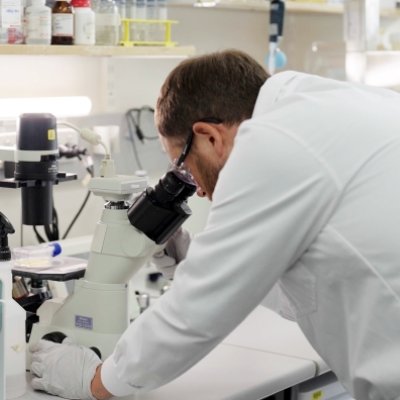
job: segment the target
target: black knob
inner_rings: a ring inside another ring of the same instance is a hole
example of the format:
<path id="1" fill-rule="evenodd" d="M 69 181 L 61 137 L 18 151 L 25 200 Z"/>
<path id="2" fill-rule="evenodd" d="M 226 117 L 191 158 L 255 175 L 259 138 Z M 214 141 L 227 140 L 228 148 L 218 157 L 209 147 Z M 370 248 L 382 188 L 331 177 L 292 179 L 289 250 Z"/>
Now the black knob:
<path id="1" fill-rule="evenodd" d="M 66 336 L 64 333 L 58 331 L 54 331 L 46 334 L 42 337 L 42 339 L 57 343 L 62 343 Z"/>

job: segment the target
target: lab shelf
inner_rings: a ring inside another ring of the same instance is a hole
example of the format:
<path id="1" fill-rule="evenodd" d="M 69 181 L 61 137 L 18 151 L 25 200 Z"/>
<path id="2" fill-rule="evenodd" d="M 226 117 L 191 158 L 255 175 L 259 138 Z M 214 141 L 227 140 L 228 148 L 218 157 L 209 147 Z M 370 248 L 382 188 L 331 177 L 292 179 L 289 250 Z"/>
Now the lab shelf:
<path id="1" fill-rule="evenodd" d="M 269 11 L 271 2 L 263 0 L 192 0 L 194 1 L 171 0 L 168 7 L 188 7 L 203 8 L 226 9 L 238 10 L 261 11 Z M 343 4 L 333 4 L 320 1 L 285 1 L 286 8 L 286 12 L 290 13 L 307 14 L 331 14 L 336 15 L 343 14 Z M 381 16 L 390 17 L 396 17 L 400 16 L 400 10 L 396 9 L 383 9 L 381 12 Z M 212 7 L 211 7 L 214 3 L 216 4 Z"/>
<path id="2" fill-rule="evenodd" d="M 168 6 L 177 7 L 186 6 L 198 8 L 232 9 L 237 10 L 264 11 L 269 11 L 270 5 L 268 1 L 262 0 L 195 0 L 186 2 L 182 2 L 178 0 L 171 0 Z M 343 12 L 343 6 L 340 4 L 330 4 L 318 2 L 287 1 L 286 1 L 285 2 L 287 12 L 306 13 L 320 13 L 339 14 Z M 209 6 L 215 3 L 213 7 Z"/>
<path id="3" fill-rule="evenodd" d="M 181 57 L 195 55 L 195 50 L 194 46 L 175 46 L 171 47 L 163 46 L 134 46 L 130 47 L 118 46 L 86 46 L 72 45 L 68 46 L 58 45 L 0 45 L 0 55 L 23 55 L 46 56 L 71 56 L 124 57 L 158 58 L 169 57 Z"/>

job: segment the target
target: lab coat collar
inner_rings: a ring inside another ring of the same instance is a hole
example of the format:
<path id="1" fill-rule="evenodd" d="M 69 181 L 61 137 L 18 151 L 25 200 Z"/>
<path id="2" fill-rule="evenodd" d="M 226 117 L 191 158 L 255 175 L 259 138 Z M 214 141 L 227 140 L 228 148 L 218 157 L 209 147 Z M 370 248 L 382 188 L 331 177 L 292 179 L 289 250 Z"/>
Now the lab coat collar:
<path id="1" fill-rule="evenodd" d="M 253 112 L 253 117 L 263 114 L 277 102 L 281 98 L 294 91 L 297 85 L 293 83 L 300 77 L 305 75 L 305 74 L 293 71 L 284 71 L 276 74 L 267 79 L 267 80 L 261 88 Z"/>

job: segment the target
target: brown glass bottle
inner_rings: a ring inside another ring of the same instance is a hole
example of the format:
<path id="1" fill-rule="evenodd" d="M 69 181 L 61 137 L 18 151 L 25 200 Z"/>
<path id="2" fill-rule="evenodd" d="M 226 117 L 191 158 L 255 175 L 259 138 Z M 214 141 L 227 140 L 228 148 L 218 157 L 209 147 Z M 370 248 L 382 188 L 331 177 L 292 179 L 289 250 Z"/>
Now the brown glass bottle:
<path id="1" fill-rule="evenodd" d="M 52 37 L 51 44 L 58 45 L 73 45 L 73 10 L 71 5 L 69 1 L 65 0 L 57 0 L 54 4 L 52 11 Z"/>

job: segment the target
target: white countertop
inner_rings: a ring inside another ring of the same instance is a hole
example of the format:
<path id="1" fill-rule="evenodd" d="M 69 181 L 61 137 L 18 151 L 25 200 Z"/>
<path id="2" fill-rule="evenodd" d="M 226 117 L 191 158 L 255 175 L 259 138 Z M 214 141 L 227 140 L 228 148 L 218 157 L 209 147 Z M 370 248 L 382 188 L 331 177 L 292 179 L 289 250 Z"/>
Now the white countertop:
<path id="1" fill-rule="evenodd" d="M 315 365 L 312 361 L 296 359 L 289 357 L 256 350 L 243 348 L 226 344 L 221 344 L 191 369 L 171 383 L 151 392 L 140 395 L 126 397 L 126 399 L 149 400 L 204 400 L 258 400 L 314 377 L 316 372 Z M 39 392 L 35 392 L 29 385 L 28 392 L 19 400 L 54 400 L 58 398 Z"/>
<path id="2" fill-rule="evenodd" d="M 158 400 L 162 399 L 185 400 L 189 399 L 194 400 L 257 400 L 273 394 L 311 378 L 315 376 L 315 364 L 307 360 L 294 359 L 289 357 L 225 344 L 221 344 L 206 357 L 191 369 L 173 382 L 159 389 L 136 398 L 143 400 Z"/>
<path id="3" fill-rule="evenodd" d="M 281 317 L 265 307 L 259 306 L 251 313 L 247 319 L 207 356 L 191 369 L 171 383 L 146 394 L 127 397 L 131 399 L 146 400 L 185 400 L 189 399 L 194 400 L 257 400 L 273 394 L 295 385 L 327 371 L 328 367 L 312 348 L 296 324 Z M 20 400 L 54 400 L 58 398 L 34 391 L 29 387 L 28 391 Z"/>
<path id="4" fill-rule="evenodd" d="M 325 362 L 316 352 L 309 343 L 300 329 L 297 323 L 283 318 L 272 310 L 262 306 L 258 306 L 229 336 L 225 338 L 224 343 L 241 347 L 260 350 L 268 352 L 311 361 L 315 362 L 318 376 L 330 370 Z"/>

